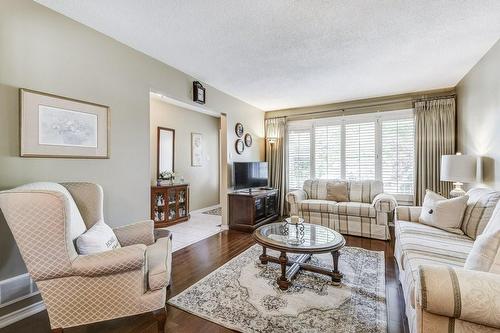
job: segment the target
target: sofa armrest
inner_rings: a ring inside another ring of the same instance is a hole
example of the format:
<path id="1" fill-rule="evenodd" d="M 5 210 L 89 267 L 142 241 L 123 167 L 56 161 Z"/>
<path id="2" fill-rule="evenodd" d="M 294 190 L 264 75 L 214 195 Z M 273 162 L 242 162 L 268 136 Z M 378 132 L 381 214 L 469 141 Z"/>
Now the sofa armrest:
<path id="1" fill-rule="evenodd" d="M 146 260 L 146 245 L 142 244 L 137 244 L 107 251 L 95 254 L 87 255 L 79 255 L 72 263 L 73 271 L 75 275 L 96 277 L 95 276 L 107 275 L 134 270 L 142 269 L 144 267 Z"/>
<path id="2" fill-rule="evenodd" d="M 298 206 L 300 202 L 306 199 L 307 199 L 307 194 L 304 190 L 300 189 L 288 193 L 286 196 L 286 200 L 290 205 L 290 214 L 293 215 L 298 215 Z"/>
<path id="3" fill-rule="evenodd" d="M 372 203 L 376 211 L 387 213 L 393 212 L 394 210 L 397 206 L 397 202 L 396 198 L 392 195 L 383 193 L 379 193 L 381 194 L 376 195 Z"/>
<path id="4" fill-rule="evenodd" d="M 422 207 L 418 206 L 397 206 L 395 210 L 395 221 L 402 220 L 400 221 L 419 222 L 419 219 L 421 212 Z"/>
<path id="5" fill-rule="evenodd" d="M 306 199 L 307 199 L 307 193 L 303 190 L 299 189 L 288 193 L 286 196 L 286 200 L 291 204 L 297 204 Z"/>
<path id="6" fill-rule="evenodd" d="M 154 222 L 151 220 L 146 220 L 127 225 L 114 228 L 113 230 L 121 246 L 127 246 L 135 244 L 142 244 L 149 245 L 153 244 L 155 240 L 154 235 Z"/>
<path id="7" fill-rule="evenodd" d="M 428 312 L 434 314 L 492 327 L 500 328 L 500 275 L 487 272 L 467 270 L 462 268 L 455 268 L 448 266 L 432 266 L 424 265 L 419 267 L 419 278 L 416 283 L 416 301 L 418 310 Z"/>

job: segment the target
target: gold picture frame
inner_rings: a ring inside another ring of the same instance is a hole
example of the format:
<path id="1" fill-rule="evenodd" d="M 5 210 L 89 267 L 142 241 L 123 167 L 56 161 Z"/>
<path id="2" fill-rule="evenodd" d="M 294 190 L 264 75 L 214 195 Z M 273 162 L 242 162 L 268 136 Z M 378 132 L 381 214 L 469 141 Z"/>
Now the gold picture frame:
<path id="1" fill-rule="evenodd" d="M 110 158 L 110 110 L 109 106 L 84 101 L 23 88 L 19 89 L 20 144 L 20 157 L 60 158 L 105 159 Z"/>

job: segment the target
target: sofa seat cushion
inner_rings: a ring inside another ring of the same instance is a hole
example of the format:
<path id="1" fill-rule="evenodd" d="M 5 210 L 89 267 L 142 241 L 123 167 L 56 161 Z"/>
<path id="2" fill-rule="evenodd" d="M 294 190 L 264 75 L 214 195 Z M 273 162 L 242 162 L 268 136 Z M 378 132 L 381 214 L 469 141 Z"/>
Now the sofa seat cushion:
<path id="1" fill-rule="evenodd" d="M 424 265 L 445 265 L 455 267 L 463 267 L 465 260 L 459 257 L 451 257 L 443 256 L 426 252 L 412 251 L 408 251 L 404 253 L 403 265 L 405 267 L 404 274 L 404 283 L 402 283 L 405 300 L 409 301 L 412 307 L 415 308 L 415 288 L 416 282 L 419 277 L 419 266 Z"/>
<path id="2" fill-rule="evenodd" d="M 440 229 L 414 222 L 397 221 L 395 231 L 398 242 L 399 252 L 402 257 L 397 259 L 402 265 L 401 269 L 406 270 L 404 263 L 404 259 L 408 252 L 418 253 L 422 256 L 430 256 L 434 258 L 446 258 L 452 260 L 460 260 L 463 264 L 472 248 L 473 240 L 466 236 L 453 234 Z"/>
<path id="3" fill-rule="evenodd" d="M 365 217 L 376 218 L 376 211 L 374 206 L 370 204 L 366 203 L 358 202 L 341 202 L 336 204 L 334 212 L 340 215 L 356 216 Z"/>
<path id="4" fill-rule="evenodd" d="M 148 282 L 149 290 L 158 290 L 164 288 L 169 284 L 170 278 L 171 256 L 171 242 L 170 238 L 167 237 L 158 239 L 154 244 L 148 246 L 146 251 L 148 266 Z"/>
<path id="5" fill-rule="evenodd" d="M 300 202 L 300 210 L 304 212 L 314 212 L 329 213 L 333 213 L 335 207 L 337 203 L 334 201 L 323 200 L 313 199 L 307 199 Z"/>

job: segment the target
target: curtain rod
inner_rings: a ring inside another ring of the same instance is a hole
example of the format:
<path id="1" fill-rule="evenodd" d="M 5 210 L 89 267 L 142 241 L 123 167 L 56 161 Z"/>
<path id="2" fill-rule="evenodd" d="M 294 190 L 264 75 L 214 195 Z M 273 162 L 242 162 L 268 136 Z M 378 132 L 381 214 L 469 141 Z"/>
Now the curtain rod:
<path id="1" fill-rule="evenodd" d="M 265 118 L 268 119 L 290 118 L 297 117 L 303 117 L 313 115 L 318 115 L 326 113 L 342 113 L 348 110 L 362 109 L 365 108 L 381 106 L 394 104 L 404 102 L 411 102 L 413 103 L 423 101 L 442 99 L 452 98 L 456 97 L 456 94 L 450 94 L 446 95 L 434 97 L 412 98 L 407 98 L 391 101 L 383 102 L 368 104 L 361 106 L 355 106 L 336 109 L 324 110 L 322 111 L 308 112 L 297 114 L 288 115 Z"/>

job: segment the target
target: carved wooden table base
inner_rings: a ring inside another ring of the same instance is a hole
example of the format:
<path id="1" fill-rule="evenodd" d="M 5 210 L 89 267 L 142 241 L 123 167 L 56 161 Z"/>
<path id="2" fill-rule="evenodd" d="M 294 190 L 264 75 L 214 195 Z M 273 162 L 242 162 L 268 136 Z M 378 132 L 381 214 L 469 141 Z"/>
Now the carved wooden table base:
<path id="1" fill-rule="evenodd" d="M 267 249 L 263 245 L 263 252 L 259 257 L 262 264 L 266 264 L 269 262 L 277 263 L 281 265 L 281 275 L 277 280 L 278 285 L 281 290 L 287 290 L 291 283 L 291 281 L 300 269 L 326 275 L 331 277 L 333 284 L 339 286 L 344 275 L 338 271 L 338 262 L 340 254 L 339 251 L 332 251 L 333 263 L 334 269 L 332 270 L 325 269 L 314 265 L 308 264 L 307 261 L 311 258 L 312 254 L 300 254 L 296 260 L 289 260 L 285 252 L 281 250 L 279 258 L 273 256 L 267 255 Z"/>

